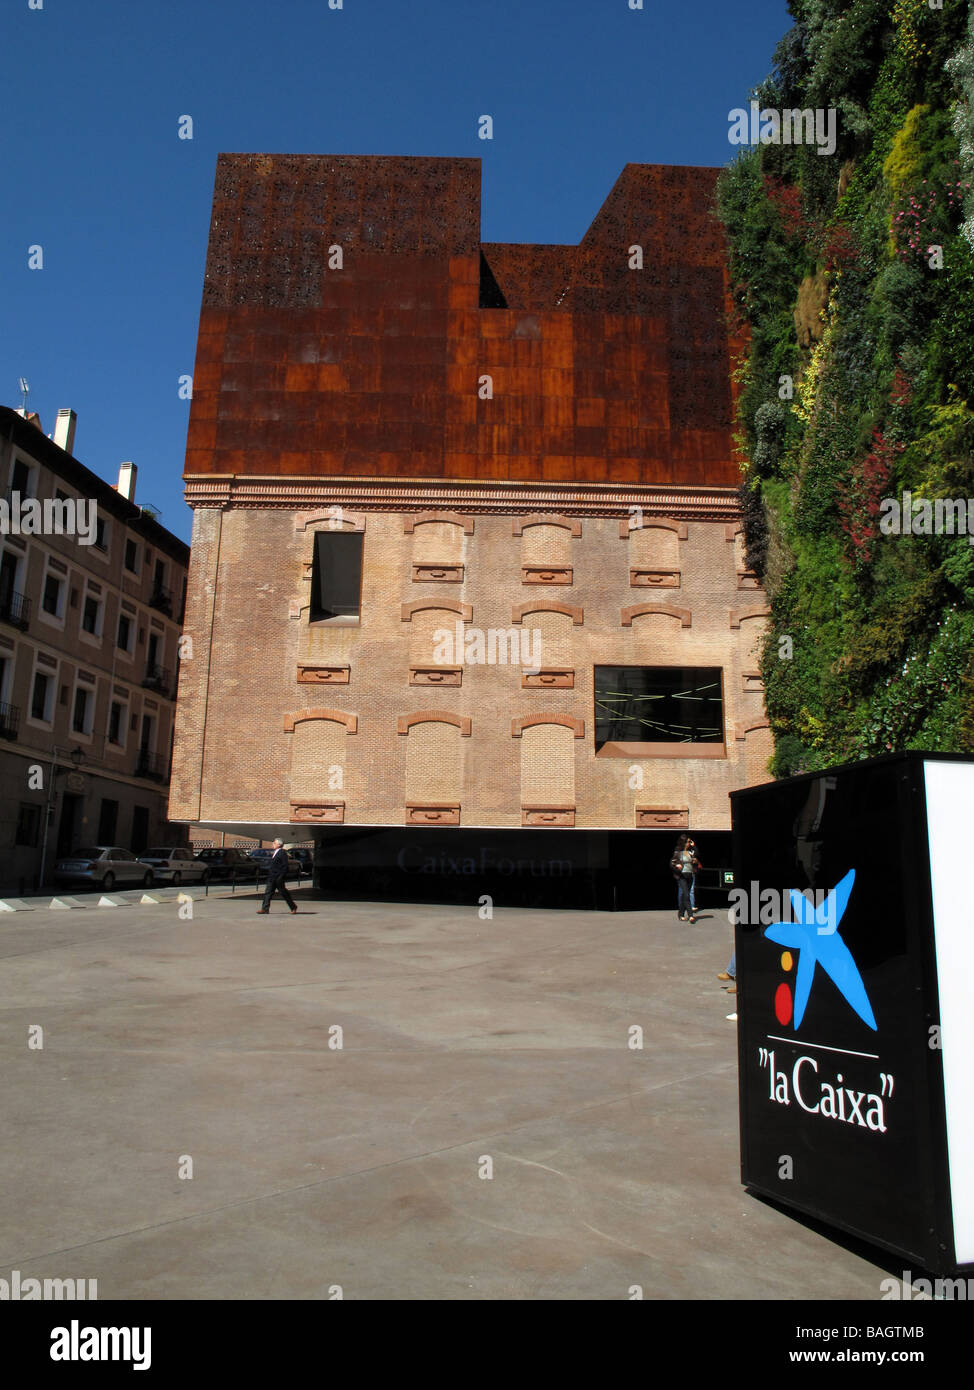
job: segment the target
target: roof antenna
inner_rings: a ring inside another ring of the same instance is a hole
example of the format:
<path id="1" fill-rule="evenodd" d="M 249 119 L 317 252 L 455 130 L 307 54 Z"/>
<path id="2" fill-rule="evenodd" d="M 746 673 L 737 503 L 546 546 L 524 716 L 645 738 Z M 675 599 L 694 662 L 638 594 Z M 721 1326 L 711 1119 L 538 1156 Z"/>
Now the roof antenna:
<path id="1" fill-rule="evenodd" d="M 28 413 L 27 404 L 28 406 L 29 385 L 25 377 L 19 377 L 19 388 L 23 397 L 23 414 L 26 419 Z"/>

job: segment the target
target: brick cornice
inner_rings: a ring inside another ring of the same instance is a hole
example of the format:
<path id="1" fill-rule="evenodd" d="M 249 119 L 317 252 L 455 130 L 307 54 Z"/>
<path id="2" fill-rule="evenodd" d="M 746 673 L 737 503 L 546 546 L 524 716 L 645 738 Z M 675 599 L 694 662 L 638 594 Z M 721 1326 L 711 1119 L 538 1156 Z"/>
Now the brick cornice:
<path id="1" fill-rule="evenodd" d="M 506 480 L 469 480 L 445 478 L 389 478 L 337 476 L 308 478 L 215 474 L 188 474 L 184 476 L 187 505 L 196 508 L 310 511 L 337 505 L 358 512 L 405 512 L 450 510 L 471 515 L 551 512 L 564 517 L 629 517 L 631 507 L 640 507 L 644 520 L 656 518 L 734 522 L 740 517 L 736 488 L 689 486 L 685 487 L 549 481 L 535 483 Z"/>

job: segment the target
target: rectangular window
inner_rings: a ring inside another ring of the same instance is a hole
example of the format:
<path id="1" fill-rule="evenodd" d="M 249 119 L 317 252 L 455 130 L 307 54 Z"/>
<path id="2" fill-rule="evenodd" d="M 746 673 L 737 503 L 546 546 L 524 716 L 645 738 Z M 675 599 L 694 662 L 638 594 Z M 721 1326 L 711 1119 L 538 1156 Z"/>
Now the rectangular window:
<path id="1" fill-rule="evenodd" d="M 105 519 L 101 515 L 96 515 L 96 536 L 94 544 L 96 548 L 103 551 L 107 549 L 107 532 Z"/>
<path id="2" fill-rule="evenodd" d="M 595 755 L 604 757 L 671 756 L 723 756 L 722 668 L 704 668 L 595 667 Z"/>
<path id="3" fill-rule="evenodd" d="M 72 725 L 74 732 L 83 734 L 88 732 L 89 691 L 84 686 L 78 686 L 75 691 Z"/>
<path id="4" fill-rule="evenodd" d="M 110 708 L 108 732 L 108 742 L 114 745 L 121 746 L 121 735 L 124 724 L 124 711 L 121 702 L 113 701 Z"/>
<path id="5" fill-rule="evenodd" d="M 40 844 L 41 807 L 35 804 L 21 803 L 19 807 L 15 843 L 20 846 L 31 847 L 36 847 Z"/>
<path id="6" fill-rule="evenodd" d="M 43 722 L 49 722 L 50 717 L 49 708 L 51 697 L 51 679 L 41 671 L 35 673 L 32 693 L 31 710 L 32 717 L 36 720 Z"/>
<path id="7" fill-rule="evenodd" d="M 93 635 L 99 636 L 100 602 L 90 595 L 86 595 L 84 602 L 82 622 L 82 626 L 85 631 Z"/>
<path id="8" fill-rule="evenodd" d="M 42 606 L 44 611 L 55 617 L 61 617 L 61 599 L 63 583 L 56 575 L 49 573 L 45 576 Z"/>
<path id="9" fill-rule="evenodd" d="M 132 624 L 131 619 L 122 614 L 119 618 L 117 640 L 117 647 L 127 652 L 131 651 Z"/>
<path id="10" fill-rule="evenodd" d="M 29 496 L 30 468 L 23 460 L 15 459 L 11 472 L 9 488 L 11 493 L 18 493 L 22 500 Z"/>
<path id="11" fill-rule="evenodd" d="M 316 622 L 360 617 L 363 533 L 359 532 L 320 531 L 315 534 L 311 594 L 310 621 Z"/>
<path id="12" fill-rule="evenodd" d="M 126 540 L 124 565 L 126 569 L 133 573 L 137 573 L 138 563 L 138 547 L 135 540 L 130 538 Z"/>

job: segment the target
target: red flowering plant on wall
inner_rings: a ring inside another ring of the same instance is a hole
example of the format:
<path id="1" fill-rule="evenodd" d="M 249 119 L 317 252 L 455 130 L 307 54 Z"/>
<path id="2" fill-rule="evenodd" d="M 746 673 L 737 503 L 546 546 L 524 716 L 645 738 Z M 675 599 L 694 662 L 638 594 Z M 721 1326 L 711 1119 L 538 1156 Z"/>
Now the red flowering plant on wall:
<path id="1" fill-rule="evenodd" d="M 826 270 L 830 272 L 843 269 L 855 262 L 859 254 L 859 248 L 852 230 L 844 223 L 836 222 L 826 229 L 823 256 Z"/>
<path id="2" fill-rule="evenodd" d="M 904 445 L 890 440 L 878 429 L 873 430 L 873 447 L 861 464 L 853 466 L 847 480 L 838 486 L 841 522 L 847 541 L 847 554 L 857 570 L 871 563 L 878 534 L 878 524 L 882 499 L 886 496 L 896 455 L 902 452 Z"/>
<path id="3" fill-rule="evenodd" d="M 777 211 L 785 235 L 788 239 L 795 240 L 807 245 L 818 240 L 818 225 L 803 212 L 801 191 L 798 186 L 786 184 L 769 174 L 764 174 L 764 186 L 766 195 Z"/>

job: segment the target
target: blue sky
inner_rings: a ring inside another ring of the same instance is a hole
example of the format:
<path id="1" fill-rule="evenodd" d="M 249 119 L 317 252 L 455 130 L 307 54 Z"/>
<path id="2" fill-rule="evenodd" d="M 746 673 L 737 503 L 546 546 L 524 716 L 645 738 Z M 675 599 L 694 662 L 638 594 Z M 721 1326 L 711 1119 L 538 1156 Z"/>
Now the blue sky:
<path id="1" fill-rule="evenodd" d="M 74 454 L 113 483 L 123 458 L 139 465 L 137 500 L 159 506 L 164 524 L 188 541 L 192 524 L 181 485 L 189 402 L 178 399 L 178 377 L 192 372 L 216 157 L 219 151 L 475 156 L 484 160 L 483 239 L 518 242 L 578 242 L 626 162 L 724 165 L 736 151 L 727 143 L 728 114 L 766 74 L 776 42 L 792 24 L 783 0 L 741 6 L 702 0 L 694 4 L 645 0 L 641 12 L 618 0 L 349 0 L 337 11 L 323 0 L 38 0 L 5 0 L 0 27 L 3 67 L 3 213 L 0 223 L 3 323 L 0 339 L 0 403 L 19 408 L 18 377 L 26 376 L 46 433 L 52 432 L 57 408 L 70 405 L 79 415 Z M 493 116 L 494 140 L 478 139 L 478 116 Z M 28 247 L 43 247 L 43 269 L 28 270 Z M 193 116 L 193 140 L 177 138 L 182 115 Z"/>

